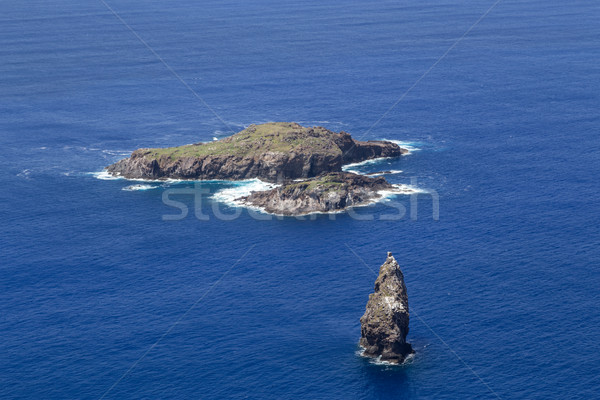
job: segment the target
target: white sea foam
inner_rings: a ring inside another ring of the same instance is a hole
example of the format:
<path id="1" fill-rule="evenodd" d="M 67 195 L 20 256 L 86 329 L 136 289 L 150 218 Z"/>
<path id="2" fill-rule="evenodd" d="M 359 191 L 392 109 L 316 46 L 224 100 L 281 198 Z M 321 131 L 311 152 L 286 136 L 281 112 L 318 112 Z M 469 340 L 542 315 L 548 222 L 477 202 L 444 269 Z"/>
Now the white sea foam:
<path id="1" fill-rule="evenodd" d="M 121 176 L 115 176 L 110 174 L 107 170 L 105 170 L 98 172 L 93 172 L 87 173 L 98 179 L 103 180 L 119 180 L 123 179 L 129 181 L 135 182 L 158 183 L 166 183 L 168 184 L 186 182 L 194 182 L 194 180 L 168 179 L 131 179 L 125 178 Z"/>
<path id="2" fill-rule="evenodd" d="M 29 169 L 25 169 L 23 170 L 16 175 L 19 177 L 27 179 L 30 179 L 30 175 L 32 171 Z"/>
<path id="3" fill-rule="evenodd" d="M 401 364 L 393 363 L 386 361 L 382 361 L 380 355 L 376 358 L 371 358 L 370 363 L 377 365 L 384 366 L 399 367 L 412 363 L 414 359 L 414 354 L 408 354 L 404 360 Z"/>
<path id="4" fill-rule="evenodd" d="M 385 161 L 393 159 L 390 157 L 381 157 L 379 158 L 378 158 L 367 160 L 361 162 L 348 164 L 342 166 L 342 171 L 347 172 L 355 173 L 356 174 L 362 175 L 365 173 L 363 173 L 356 169 L 356 168 L 365 167 L 363 166 L 378 164 Z"/>
<path id="5" fill-rule="evenodd" d="M 381 360 L 381 355 L 375 358 L 363 355 L 366 349 L 360 345 L 358 350 L 354 353 L 361 357 L 369 359 L 369 362 L 376 365 L 385 366 L 399 367 L 403 365 L 411 364 L 414 360 L 415 356 L 415 353 L 408 354 L 405 358 L 402 364 L 391 363 L 391 362 Z"/>
<path id="6" fill-rule="evenodd" d="M 414 186 L 403 184 L 393 184 L 394 189 L 388 190 L 382 190 L 377 192 L 386 199 L 392 196 L 399 195 L 408 195 L 418 193 L 427 193 L 427 191 L 423 189 Z"/>
<path id="7" fill-rule="evenodd" d="M 141 182 L 158 183 L 169 184 L 185 182 L 195 182 L 198 180 L 190 180 L 174 179 L 170 178 L 166 179 L 131 179 L 119 177 L 118 179 L 123 179 L 134 182 Z M 200 182 L 200 180 L 197 181 Z"/>
<path id="8" fill-rule="evenodd" d="M 128 156 L 133 152 L 126 150 L 101 150 L 102 153 L 112 156 Z"/>
<path id="9" fill-rule="evenodd" d="M 109 174 L 108 170 L 103 170 L 99 172 L 93 172 L 89 174 L 93 175 L 96 178 L 102 180 L 115 180 L 124 179 L 121 177 L 116 176 Z"/>
<path id="10" fill-rule="evenodd" d="M 237 207 L 242 206 L 247 206 L 239 199 L 249 195 L 253 192 L 260 191 L 267 191 L 280 185 L 264 182 L 258 179 L 250 179 L 252 180 L 236 181 L 234 187 L 223 189 L 216 192 L 213 196 L 214 199 L 223 203 Z"/>
<path id="11" fill-rule="evenodd" d="M 122 190 L 127 191 L 141 191 L 150 190 L 158 188 L 158 186 L 149 185 L 145 184 L 134 184 L 136 185 L 132 185 L 122 188 Z"/>
<path id="12" fill-rule="evenodd" d="M 399 174 L 403 172 L 402 170 L 390 170 L 388 171 L 373 173 L 364 174 L 366 175 L 374 177 L 375 176 L 381 176 L 386 175 Z"/>
<path id="13" fill-rule="evenodd" d="M 389 160 L 392 158 L 390 157 L 381 157 L 379 158 L 371 159 L 356 163 L 347 164 L 342 167 L 343 172 L 344 171 L 348 171 L 357 167 L 360 167 L 368 165 L 377 164 L 383 161 Z"/>

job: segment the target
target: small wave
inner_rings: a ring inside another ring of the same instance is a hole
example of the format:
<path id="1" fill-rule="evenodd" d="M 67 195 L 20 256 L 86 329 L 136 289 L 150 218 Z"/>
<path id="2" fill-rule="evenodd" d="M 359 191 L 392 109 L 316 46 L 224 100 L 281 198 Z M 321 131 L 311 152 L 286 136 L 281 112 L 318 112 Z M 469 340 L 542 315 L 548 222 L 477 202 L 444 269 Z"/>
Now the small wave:
<path id="1" fill-rule="evenodd" d="M 136 185 L 132 185 L 122 188 L 122 190 L 127 191 L 141 191 L 150 190 L 158 188 L 158 186 L 149 185 L 145 184 L 134 184 Z"/>
<path id="2" fill-rule="evenodd" d="M 214 199 L 223 203 L 237 207 L 246 205 L 239 199 L 249 195 L 253 192 L 260 191 L 268 191 L 280 185 L 264 182 L 258 179 L 250 179 L 252 180 L 247 180 L 235 182 L 235 186 L 230 188 L 219 190 L 213 196 Z"/>
<path id="3" fill-rule="evenodd" d="M 360 345 L 358 350 L 354 353 L 358 356 L 369 359 L 369 362 L 374 365 L 392 367 L 400 367 L 405 365 L 412 364 L 415 358 L 415 353 L 412 353 L 406 356 L 404 360 L 401 364 L 393 363 L 386 361 L 382 361 L 380 356 L 374 358 L 374 357 L 365 356 L 364 353 L 366 349 Z"/>
<path id="4" fill-rule="evenodd" d="M 370 361 L 371 364 L 382 366 L 393 367 L 400 367 L 411 364 L 414 360 L 414 353 L 412 354 L 407 355 L 403 362 L 400 364 L 390 362 L 381 360 L 381 355 L 376 358 L 372 358 Z"/>
<path id="5" fill-rule="evenodd" d="M 111 175 L 108 171 L 104 170 L 99 172 L 91 172 L 86 174 L 91 175 L 98 179 L 103 180 L 119 180 L 123 179 L 128 181 L 135 182 L 160 183 L 169 184 L 185 182 L 194 182 L 194 180 L 190 180 L 172 179 L 173 178 L 165 179 L 131 179 L 125 178 L 121 176 L 117 176 Z"/>
<path id="6" fill-rule="evenodd" d="M 131 154 L 132 153 L 131 151 L 121 150 L 101 150 L 102 153 L 114 156 L 127 156 Z"/>
<path id="7" fill-rule="evenodd" d="M 110 174 L 107 170 L 102 170 L 104 171 L 88 173 L 98 179 L 103 180 L 116 180 L 123 179 L 122 177 L 114 176 Z"/>
<path id="8" fill-rule="evenodd" d="M 346 172 L 351 172 L 355 173 L 360 174 L 355 168 L 357 167 L 361 167 L 369 165 L 377 164 L 387 160 L 391 160 L 391 157 L 381 157 L 379 158 L 371 159 L 356 163 L 347 164 L 343 166 L 342 165 L 342 170 Z"/>
<path id="9" fill-rule="evenodd" d="M 403 172 L 402 170 L 388 170 L 390 171 L 385 171 L 374 173 L 368 173 L 363 175 L 365 175 L 374 177 L 377 176 L 390 175 L 395 174 L 399 174 Z M 353 172 L 356 173 L 358 172 Z"/>
<path id="10" fill-rule="evenodd" d="M 21 178 L 30 179 L 30 176 L 32 171 L 29 169 L 25 169 L 23 170 L 17 174 L 15 175 Z"/>
<path id="11" fill-rule="evenodd" d="M 394 189 L 390 190 L 382 190 L 377 193 L 386 198 L 396 195 L 407 195 L 419 193 L 427 193 L 427 191 L 423 189 L 414 186 L 403 184 L 393 184 Z"/>

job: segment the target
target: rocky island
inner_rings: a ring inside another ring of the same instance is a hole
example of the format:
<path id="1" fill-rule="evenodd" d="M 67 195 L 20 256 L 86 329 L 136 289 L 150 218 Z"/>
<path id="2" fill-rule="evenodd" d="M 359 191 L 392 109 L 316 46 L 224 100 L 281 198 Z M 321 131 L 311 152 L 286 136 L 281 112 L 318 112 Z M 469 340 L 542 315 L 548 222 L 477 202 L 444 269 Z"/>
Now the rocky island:
<path id="1" fill-rule="evenodd" d="M 276 122 L 257 125 L 253 125 L 229 137 L 214 142 L 193 144 L 167 148 L 148 148 L 135 150 L 131 156 L 107 167 L 108 174 L 131 179 L 153 179 L 226 180 L 240 180 L 257 178 L 269 182 L 282 182 L 295 179 L 316 177 L 324 173 L 341 172 L 343 165 L 383 157 L 397 157 L 408 152 L 394 143 L 383 141 L 357 141 L 345 132 L 334 132 L 322 127 L 307 128 L 295 123 Z"/>
<path id="2" fill-rule="evenodd" d="M 403 363 L 407 356 L 414 353 L 412 346 L 405 341 L 409 330 L 409 313 L 407 293 L 402 272 L 392 253 L 388 252 L 386 261 L 380 268 L 378 278 L 376 279 L 374 293 L 370 294 L 365 313 L 361 318 L 361 333 L 360 346 L 364 348 L 363 356 L 376 357 L 381 361 L 397 364 Z"/>
<path id="3" fill-rule="evenodd" d="M 385 191 L 393 192 L 397 189 L 383 178 L 373 178 L 346 172 L 335 172 L 321 175 L 315 178 L 297 182 L 291 182 L 267 191 L 254 192 L 250 195 L 239 200 L 248 205 L 259 208 L 269 213 L 281 215 L 300 215 L 318 212 L 322 213 L 339 211 L 354 206 L 366 205 L 374 200 L 382 197 L 381 193 Z"/>
<path id="4" fill-rule="evenodd" d="M 398 190 L 382 177 L 370 177 L 342 171 L 344 165 L 385 157 L 397 157 L 409 152 L 394 143 L 386 141 L 358 141 L 345 132 L 334 132 L 322 127 L 304 127 L 296 123 L 274 122 L 257 125 L 253 125 L 229 137 L 208 143 L 200 143 L 168 148 L 146 148 L 135 150 L 130 157 L 119 161 L 105 168 L 110 175 L 130 179 L 160 180 L 167 179 L 202 180 L 243 180 L 256 178 L 266 182 L 279 183 L 278 187 L 270 190 L 254 192 L 248 196 L 236 200 L 240 203 L 259 208 L 266 212 L 283 215 L 300 215 L 318 212 L 337 212 L 352 206 L 366 205 L 381 197 L 384 191 L 393 192 Z"/>

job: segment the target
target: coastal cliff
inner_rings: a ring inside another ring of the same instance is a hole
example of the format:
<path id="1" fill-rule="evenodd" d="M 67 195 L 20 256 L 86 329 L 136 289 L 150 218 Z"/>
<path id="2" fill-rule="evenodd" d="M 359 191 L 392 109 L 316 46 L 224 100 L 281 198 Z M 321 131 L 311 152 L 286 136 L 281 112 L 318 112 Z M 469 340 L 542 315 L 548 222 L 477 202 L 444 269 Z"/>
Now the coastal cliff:
<path id="1" fill-rule="evenodd" d="M 344 131 L 337 133 L 321 127 L 306 128 L 296 123 L 277 122 L 250 126 L 234 135 L 218 141 L 167 148 L 139 149 L 133 152 L 130 157 L 119 161 L 107 167 L 108 174 L 131 179 L 161 179 L 238 180 L 258 178 L 268 182 L 282 182 L 294 179 L 315 177 L 328 172 L 341 172 L 343 165 L 383 157 L 396 157 L 408 152 L 394 143 L 383 141 L 357 141 Z"/>
<path id="2" fill-rule="evenodd" d="M 409 330 L 409 313 L 407 293 L 402 272 L 392 253 L 388 252 L 386 261 L 380 268 L 379 275 L 375 283 L 374 293 L 370 294 L 365 313 L 361 318 L 361 333 L 360 346 L 364 348 L 363 356 L 379 357 L 380 361 L 384 361 L 395 364 L 401 364 L 408 355 L 414 353 L 411 345 L 405 341 Z"/>

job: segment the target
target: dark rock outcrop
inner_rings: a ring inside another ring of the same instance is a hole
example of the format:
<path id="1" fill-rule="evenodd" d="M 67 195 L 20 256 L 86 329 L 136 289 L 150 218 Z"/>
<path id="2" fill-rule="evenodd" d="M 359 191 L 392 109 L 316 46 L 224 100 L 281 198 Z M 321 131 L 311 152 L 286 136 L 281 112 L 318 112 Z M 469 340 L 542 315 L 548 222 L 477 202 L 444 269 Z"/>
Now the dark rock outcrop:
<path id="1" fill-rule="evenodd" d="M 106 168 L 112 176 L 120 176 L 130 179 L 201 179 L 239 180 L 257 178 L 270 182 L 281 182 L 292 179 L 316 177 L 321 174 L 331 172 L 341 172 L 342 165 L 382 157 L 396 157 L 408 152 L 394 143 L 382 141 L 356 141 L 346 132 L 333 132 L 321 127 L 306 128 L 294 123 L 269 123 L 258 125 L 252 125 L 232 136 L 218 141 L 161 149 L 138 149 L 128 158 L 119 161 Z"/>
<path id="2" fill-rule="evenodd" d="M 333 212 L 342 210 L 352 206 L 356 206 L 368 204 L 373 200 L 381 197 L 380 190 L 394 191 L 395 187 L 387 182 L 383 177 L 375 178 L 344 172 L 337 172 L 322 175 L 318 177 L 298 182 L 290 182 L 279 187 L 267 191 L 255 192 L 248 196 L 240 199 L 244 203 L 251 206 L 258 207 L 269 213 L 284 215 L 301 215 L 316 212 Z"/>
<path id="3" fill-rule="evenodd" d="M 403 362 L 408 355 L 414 353 L 411 345 L 405 341 L 409 330 L 409 313 L 407 293 L 402 272 L 392 254 L 388 252 L 387 260 L 380 268 L 379 275 L 375 283 L 374 293 L 370 294 L 365 313 L 361 318 L 361 334 L 360 345 L 365 349 L 363 355 L 371 357 L 380 357 L 380 360 L 398 364 Z"/>

